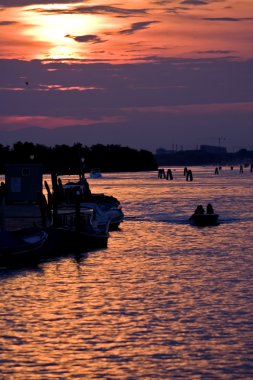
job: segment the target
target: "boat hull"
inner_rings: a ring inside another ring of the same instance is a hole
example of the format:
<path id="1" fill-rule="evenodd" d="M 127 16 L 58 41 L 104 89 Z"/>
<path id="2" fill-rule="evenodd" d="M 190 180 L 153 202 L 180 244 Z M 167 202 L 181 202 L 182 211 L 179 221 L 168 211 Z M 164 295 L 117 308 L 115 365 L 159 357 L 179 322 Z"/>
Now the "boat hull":
<path id="1" fill-rule="evenodd" d="M 49 239 L 52 243 L 51 247 L 55 249 L 51 249 L 50 254 L 61 255 L 67 253 L 80 252 L 93 249 L 107 248 L 109 234 L 102 234 L 90 232 L 79 232 L 74 229 L 70 227 L 52 227 L 49 232 Z"/>
<path id="2" fill-rule="evenodd" d="M 219 215 L 217 214 L 193 214 L 189 219 L 191 224 L 194 225 L 203 227 L 206 226 L 217 226 L 219 223 Z"/>
<path id="3" fill-rule="evenodd" d="M 32 262 L 39 261 L 41 257 L 44 253 L 45 249 L 48 239 L 48 234 L 46 231 L 34 228 L 27 228 L 23 229 L 14 231 L 2 231 L 0 234 L 0 265 L 9 265 L 24 264 L 28 262 Z"/>

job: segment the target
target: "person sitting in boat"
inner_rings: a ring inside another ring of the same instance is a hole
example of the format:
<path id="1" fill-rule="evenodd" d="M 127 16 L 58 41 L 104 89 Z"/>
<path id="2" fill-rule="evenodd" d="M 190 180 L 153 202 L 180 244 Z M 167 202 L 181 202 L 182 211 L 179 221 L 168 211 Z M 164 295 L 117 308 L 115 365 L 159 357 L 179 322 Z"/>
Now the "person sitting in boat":
<path id="1" fill-rule="evenodd" d="M 88 181 L 87 182 L 86 178 L 83 178 L 81 181 L 83 188 L 83 195 L 84 199 L 88 199 L 87 198 L 89 199 L 91 195 L 91 192 Z"/>
<path id="2" fill-rule="evenodd" d="M 207 204 L 206 211 L 207 214 L 214 214 L 214 210 L 211 204 L 209 204 L 211 203 Z"/>
<path id="3" fill-rule="evenodd" d="M 202 205 L 198 205 L 194 212 L 195 216 L 197 213 L 197 215 L 201 215 L 205 214 L 205 211 Z"/>
<path id="4" fill-rule="evenodd" d="M 48 204 L 45 196 L 41 190 L 39 193 L 38 191 L 37 197 L 36 204 L 38 204 L 40 208 L 41 218 L 42 226 L 45 228 L 47 225 L 47 217 L 50 217 L 51 215 L 50 211 L 48 208 Z"/>

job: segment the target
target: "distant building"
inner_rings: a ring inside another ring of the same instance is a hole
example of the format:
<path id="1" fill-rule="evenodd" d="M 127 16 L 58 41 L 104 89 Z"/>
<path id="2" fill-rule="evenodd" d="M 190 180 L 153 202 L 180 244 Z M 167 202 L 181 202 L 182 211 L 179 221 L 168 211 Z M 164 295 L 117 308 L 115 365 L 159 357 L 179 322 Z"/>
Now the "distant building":
<path id="1" fill-rule="evenodd" d="M 173 150 L 167 150 L 163 148 L 158 148 L 156 151 L 156 155 L 163 155 L 175 153 L 175 151 Z"/>
<path id="2" fill-rule="evenodd" d="M 224 147 L 216 146 L 204 145 L 200 145 L 200 150 L 205 152 L 218 154 L 222 154 L 227 153 L 227 149 Z"/>

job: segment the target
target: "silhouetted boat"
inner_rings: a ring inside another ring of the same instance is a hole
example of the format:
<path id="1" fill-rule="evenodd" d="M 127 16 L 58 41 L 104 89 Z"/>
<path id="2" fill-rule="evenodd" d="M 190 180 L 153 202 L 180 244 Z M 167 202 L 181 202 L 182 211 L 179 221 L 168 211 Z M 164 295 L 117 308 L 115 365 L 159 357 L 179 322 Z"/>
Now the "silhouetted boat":
<path id="1" fill-rule="evenodd" d="M 192 225 L 201 226 L 217 226 L 219 223 L 219 215 L 217 214 L 193 214 L 189 219 L 189 220 Z"/>
<path id="2" fill-rule="evenodd" d="M 20 230 L 8 231 L 0 231 L 0 264 L 3 265 L 22 263 L 26 262 L 27 260 L 31 261 L 39 259 L 43 253 L 47 242 L 48 237 L 48 233 L 46 231 L 36 228 L 25 228 Z"/>
<path id="3" fill-rule="evenodd" d="M 99 248 L 106 248 L 107 246 L 109 235 L 108 228 L 109 230 L 109 223 L 98 224 L 92 208 L 84 208 L 80 207 L 77 209 L 70 205 L 62 205 L 58 207 L 56 219 L 52 228 L 50 228 L 50 236 L 53 236 L 54 240 L 59 240 L 57 245 L 60 249 L 69 250 L 67 251 L 77 250 Z"/>

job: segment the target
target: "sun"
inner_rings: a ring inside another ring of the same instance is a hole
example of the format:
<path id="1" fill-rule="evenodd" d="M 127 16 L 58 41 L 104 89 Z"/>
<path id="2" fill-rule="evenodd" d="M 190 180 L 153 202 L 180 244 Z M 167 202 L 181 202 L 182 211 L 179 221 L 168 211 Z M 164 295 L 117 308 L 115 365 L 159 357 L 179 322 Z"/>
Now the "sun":
<path id="1" fill-rule="evenodd" d="M 67 57 L 80 58 L 81 54 L 85 55 L 89 49 L 88 44 L 79 44 L 74 39 L 65 37 L 68 35 L 75 36 L 81 36 L 99 33 L 102 25 L 101 17 L 97 15 L 69 14 L 50 14 L 42 12 L 33 11 L 33 15 L 29 19 L 30 27 L 25 30 L 24 34 L 35 41 L 40 42 L 48 42 L 49 47 L 49 51 L 47 51 L 46 55 L 56 59 Z M 43 54 L 45 57 L 45 51 Z"/>
<path id="2" fill-rule="evenodd" d="M 48 15 L 43 17 L 43 21 L 41 25 L 37 26 L 33 32 L 36 32 L 36 39 L 48 40 L 56 44 L 61 44 L 65 39 L 65 35 L 69 34 L 72 35 L 76 35 L 95 34 L 99 28 L 98 23 L 97 17 L 92 16 L 88 15 Z"/>

